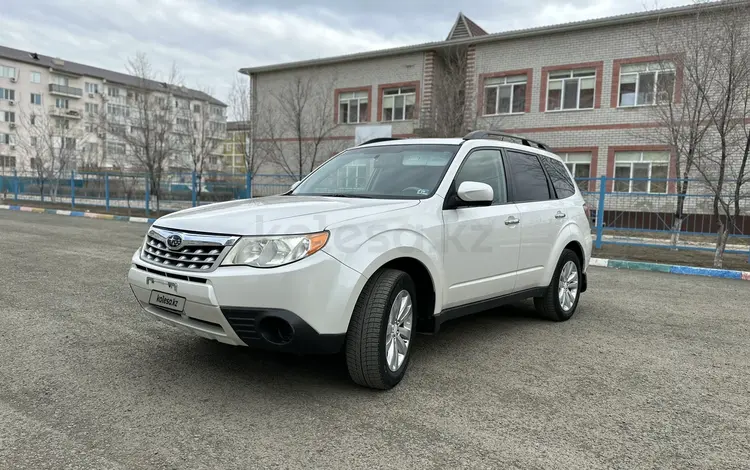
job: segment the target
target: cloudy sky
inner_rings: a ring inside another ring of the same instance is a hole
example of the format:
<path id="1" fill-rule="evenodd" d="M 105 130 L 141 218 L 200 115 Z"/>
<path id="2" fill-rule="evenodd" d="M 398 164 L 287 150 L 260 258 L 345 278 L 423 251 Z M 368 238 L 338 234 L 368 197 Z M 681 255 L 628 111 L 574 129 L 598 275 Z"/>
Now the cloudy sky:
<path id="1" fill-rule="evenodd" d="M 535 26 L 546 25 L 691 3 L 691 0 L 496 0 L 431 1 L 427 0 L 382 0 L 375 2 L 345 0 L 318 0 L 315 5 L 299 0 L 4 0 L 0 14 L 0 44 L 123 72 L 127 59 L 139 51 L 146 52 L 156 68 L 167 71 L 172 61 L 176 62 L 188 86 L 209 86 L 217 98 L 225 99 L 239 68 L 363 51 L 444 39 L 452 26 L 459 9 L 490 33 Z"/>

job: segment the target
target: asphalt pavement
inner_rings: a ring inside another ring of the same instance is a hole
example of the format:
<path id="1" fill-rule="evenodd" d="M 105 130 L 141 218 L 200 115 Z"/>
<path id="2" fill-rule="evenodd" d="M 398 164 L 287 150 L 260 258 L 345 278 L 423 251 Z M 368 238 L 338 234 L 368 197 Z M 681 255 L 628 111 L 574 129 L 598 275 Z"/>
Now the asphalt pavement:
<path id="1" fill-rule="evenodd" d="M 413 359 L 404 382 L 390 392 L 369 391 L 350 382 L 340 357 L 293 357 L 228 346 L 194 337 L 151 319 L 137 307 L 125 279 L 130 259 L 148 227 L 144 224 L 0 211 L 0 469 L 208 469 L 337 468 L 646 469 L 748 469 L 750 446 L 750 282 L 591 268 L 590 284 L 573 319 L 560 325 L 539 319 L 527 302 L 447 323 L 437 336 L 417 336 Z"/>

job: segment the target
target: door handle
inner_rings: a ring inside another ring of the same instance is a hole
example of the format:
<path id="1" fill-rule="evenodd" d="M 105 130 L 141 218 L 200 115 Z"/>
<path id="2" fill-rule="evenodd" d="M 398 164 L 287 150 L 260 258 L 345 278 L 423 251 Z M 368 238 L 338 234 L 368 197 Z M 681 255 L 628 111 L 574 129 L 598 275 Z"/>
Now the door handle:
<path id="1" fill-rule="evenodd" d="M 560 211 L 558 211 L 555 216 L 556 219 L 561 219 L 567 216 L 566 215 L 566 214 Z"/>
<path id="2" fill-rule="evenodd" d="M 513 217 L 512 216 L 505 220 L 505 225 L 516 225 L 516 224 L 520 223 L 520 219 Z"/>

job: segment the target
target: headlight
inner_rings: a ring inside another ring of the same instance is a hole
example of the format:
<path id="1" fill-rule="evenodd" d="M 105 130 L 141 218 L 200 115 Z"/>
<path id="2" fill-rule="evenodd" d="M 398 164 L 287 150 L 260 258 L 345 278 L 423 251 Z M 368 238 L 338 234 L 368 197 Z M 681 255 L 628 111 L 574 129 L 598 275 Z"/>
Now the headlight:
<path id="1" fill-rule="evenodd" d="M 313 254 L 324 247 L 329 237 L 328 231 L 311 234 L 284 236 L 258 236 L 244 237 L 238 240 L 222 262 L 221 266 L 236 265 L 245 265 L 262 268 L 277 267 L 297 261 Z"/>

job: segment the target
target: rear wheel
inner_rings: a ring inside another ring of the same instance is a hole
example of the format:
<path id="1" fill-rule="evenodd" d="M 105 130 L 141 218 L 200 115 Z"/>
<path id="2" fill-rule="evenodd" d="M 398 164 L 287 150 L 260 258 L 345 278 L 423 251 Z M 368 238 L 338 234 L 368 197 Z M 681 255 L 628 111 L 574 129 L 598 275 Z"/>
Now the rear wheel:
<path id="1" fill-rule="evenodd" d="M 377 273 L 368 281 L 355 306 L 349 326 L 345 348 L 347 365 L 350 376 L 355 383 L 366 387 L 385 390 L 393 387 L 401 381 L 406 371 L 410 357 L 416 324 L 416 289 L 413 281 L 407 273 L 393 269 L 387 269 Z"/>
<path id="2" fill-rule="evenodd" d="M 543 297 L 534 298 L 535 307 L 545 318 L 555 321 L 565 321 L 571 318 L 575 312 L 580 298 L 581 276 L 581 262 L 575 252 L 566 248 L 562 253 L 551 281 Z"/>

